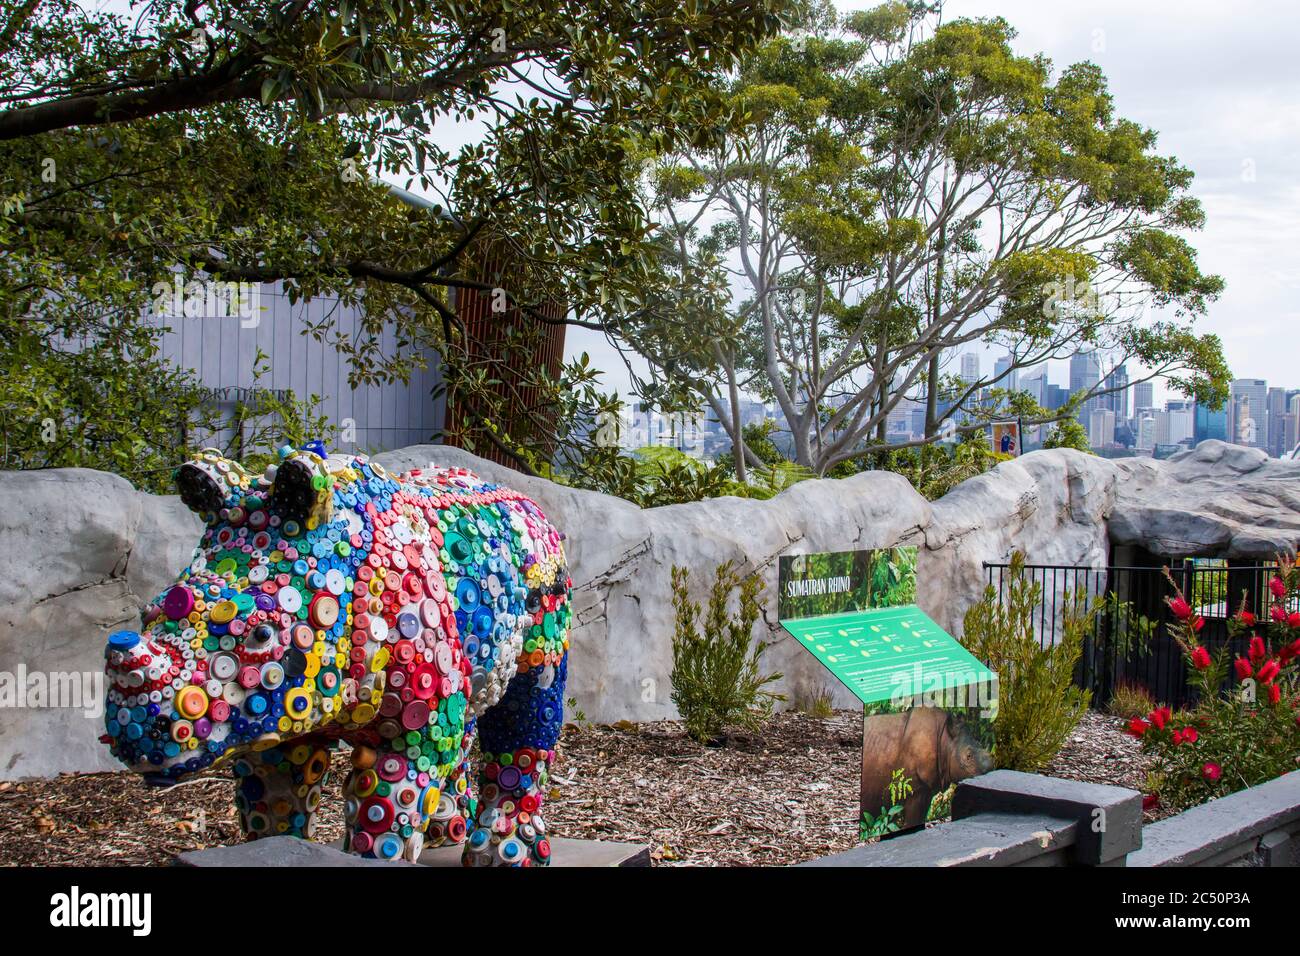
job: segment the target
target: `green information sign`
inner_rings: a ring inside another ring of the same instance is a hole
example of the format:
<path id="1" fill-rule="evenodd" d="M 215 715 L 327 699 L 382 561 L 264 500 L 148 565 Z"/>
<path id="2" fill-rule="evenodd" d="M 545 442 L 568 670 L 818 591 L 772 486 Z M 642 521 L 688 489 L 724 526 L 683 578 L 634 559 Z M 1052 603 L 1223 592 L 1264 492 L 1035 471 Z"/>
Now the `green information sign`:
<path id="1" fill-rule="evenodd" d="M 807 649 L 865 704 L 901 703 L 923 694 L 943 695 L 947 698 L 966 698 L 965 688 L 973 697 L 979 684 L 990 685 L 996 676 L 915 605 L 891 607 L 783 621 L 781 625 Z M 962 700 L 964 706 L 976 706 L 977 700 Z"/>

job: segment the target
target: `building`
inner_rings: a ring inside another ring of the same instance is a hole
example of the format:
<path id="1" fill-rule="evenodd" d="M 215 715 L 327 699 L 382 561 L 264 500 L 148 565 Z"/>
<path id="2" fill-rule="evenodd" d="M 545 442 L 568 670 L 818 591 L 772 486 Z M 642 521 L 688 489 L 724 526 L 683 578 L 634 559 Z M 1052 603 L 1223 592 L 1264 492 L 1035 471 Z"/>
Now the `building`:
<path id="1" fill-rule="evenodd" d="M 1135 443 L 1136 450 L 1150 452 L 1156 447 L 1156 420 L 1154 415 L 1149 411 L 1139 417 Z"/>
<path id="2" fill-rule="evenodd" d="M 1231 384 L 1231 397 L 1230 420 L 1232 439 L 1233 443 L 1267 450 L 1267 381 L 1260 379 L 1236 379 Z"/>
<path id="3" fill-rule="evenodd" d="M 1285 388 L 1270 387 L 1266 395 L 1267 425 L 1267 450 L 1269 455 L 1278 458 L 1295 446 L 1285 447 L 1285 417 L 1288 412 L 1288 394 Z"/>
<path id="4" fill-rule="evenodd" d="M 1184 400 L 1171 400 L 1166 403 L 1166 407 L 1163 417 L 1157 421 L 1157 445 L 1185 445 L 1193 443 L 1195 428 L 1195 411 L 1193 402 Z"/>
<path id="5" fill-rule="evenodd" d="M 1154 397 L 1154 384 L 1149 381 L 1136 383 L 1133 387 L 1133 415 L 1139 418 L 1142 411 L 1155 408 Z"/>
<path id="6" fill-rule="evenodd" d="M 961 355 L 961 370 L 960 377 L 967 385 L 972 385 L 978 382 L 981 376 L 981 367 L 980 356 L 974 352 L 967 352 Z"/>
<path id="7" fill-rule="evenodd" d="M 1095 349 L 1084 352 L 1079 352 L 1071 356 L 1069 364 L 1069 391 L 1072 396 L 1083 395 L 1095 388 L 1101 382 L 1101 367 L 1100 358 Z M 1091 411 L 1099 406 L 1096 398 L 1085 400 L 1080 408 L 1081 421 L 1088 421 Z"/>
<path id="8" fill-rule="evenodd" d="M 1090 445 L 1096 448 L 1105 448 L 1115 445 L 1116 416 L 1113 410 L 1102 408 L 1092 411 L 1089 420 L 1088 433 Z"/>
<path id="9" fill-rule="evenodd" d="M 1130 400 L 1129 377 L 1125 365 L 1120 365 L 1111 371 L 1104 380 L 1103 389 L 1106 393 L 1098 397 L 1098 406 L 1113 411 L 1118 422 L 1125 422 L 1130 416 Z"/>
<path id="10" fill-rule="evenodd" d="M 1014 362 L 1013 357 L 1009 354 L 997 359 L 995 363 L 994 375 L 995 379 L 994 386 L 1010 391 L 1018 391 L 1020 370 L 1011 368 Z"/>
<path id="11" fill-rule="evenodd" d="M 330 295 L 292 301 L 284 284 L 192 283 L 180 289 L 178 279 L 174 289 L 157 288 L 149 321 L 161 329 L 159 354 L 180 368 L 192 370 L 199 386 L 226 424 L 213 435 L 181 434 L 181 444 L 216 443 L 240 456 L 253 450 L 244 444 L 264 422 L 234 419 L 239 407 L 253 405 L 268 392 L 281 399 L 292 393 L 299 401 L 317 399 L 313 415 L 325 418 L 329 429 L 320 437 L 331 451 L 370 453 L 439 440 L 452 444 L 472 444 L 475 453 L 507 465 L 518 465 L 509 453 L 480 439 L 484 430 L 469 403 L 444 388 L 441 358 L 434 349 L 400 340 L 390 327 L 376 336 L 380 354 L 404 353 L 414 367 L 407 381 L 350 383 L 351 365 L 332 343 L 334 337 L 364 339 L 363 310 Z M 510 306 L 502 310 L 490 295 L 471 290 L 451 290 L 449 302 L 464 328 L 468 358 L 498 383 L 498 394 L 510 396 L 518 418 L 496 424 L 519 438 L 544 442 L 549 436 L 531 434 L 524 423 L 538 420 L 537 389 L 523 385 L 525 367 L 543 366 L 553 379 L 561 370 L 564 346 L 563 304 L 549 304 L 540 310 L 550 321 L 543 322 Z M 510 267 L 502 245 L 484 239 L 465 254 L 458 268 L 465 277 L 480 282 L 502 282 Z M 390 185 L 392 196 L 431 215 L 441 215 L 427 199 Z M 311 332 L 327 326 L 331 332 L 322 340 Z"/>
<path id="12" fill-rule="evenodd" d="M 1228 411 L 1226 406 L 1217 410 L 1212 409 L 1203 403 L 1197 402 L 1194 409 L 1194 441 L 1198 444 L 1203 441 L 1212 440 L 1228 441 Z"/>

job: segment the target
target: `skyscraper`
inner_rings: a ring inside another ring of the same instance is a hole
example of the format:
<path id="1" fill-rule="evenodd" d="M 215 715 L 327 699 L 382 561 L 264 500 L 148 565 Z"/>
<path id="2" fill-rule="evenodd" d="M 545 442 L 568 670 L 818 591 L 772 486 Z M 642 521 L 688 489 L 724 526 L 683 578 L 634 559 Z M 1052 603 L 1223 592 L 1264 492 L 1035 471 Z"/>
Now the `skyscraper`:
<path id="1" fill-rule="evenodd" d="M 994 374 L 996 380 L 994 386 L 1010 391 L 1019 391 L 1019 383 L 1020 369 L 1011 369 L 1013 362 L 1013 357 L 1009 354 L 996 360 Z"/>
<path id="2" fill-rule="evenodd" d="M 1285 431 L 1286 423 L 1284 419 L 1288 411 L 1287 389 L 1274 387 L 1268 389 L 1266 397 L 1267 421 L 1267 451 L 1271 456 L 1278 457 L 1291 448 L 1284 448 L 1286 436 Z"/>
<path id="3" fill-rule="evenodd" d="M 1133 388 L 1133 403 L 1134 415 L 1138 417 L 1141 410 L 1154 408 L 1154 386 L 1151 381 L 1137 383 Z"/>
<path id="4" fill-rule="evenodd" d="M 966 352 L 961 357 L 961 371 L 960 376 L 962 380 L 968 384 L 973 384 L 979 381 L 980 377 L 980 356 L 974 352 Z"/>
<path id="5" fill-rule="evenodd" d="M 1113 411 L 1117 420 L 1121 422 L 1126 420 L 1130 417 L 1129 392 L 1129 378 L 1125 364 L 1121 365 L 1112 370 L 1106 377 L 1103 384 L 1103 389 L 1108 392 L 1099 397 L 1098 401 L 1099 407 Z"/>
<path id="6" fill-rule="evenodd" d="M 1089 444 L 1094 448 L 1105 448 L 1114 445 L 1116 418 L 1114 411 L 1107 409 L 1097 409 L 1091 412 L 1088 429 Z"/>
<path id="7" fill-rule="evenodd" d="M 1229 420 L 1227 406 L 1218 410 L 1213 410 L 1203 403 L 1197 401 L 1194 412 L 1194 439 L 1197 444 L 1203 441 L 1215 439 L 1222 441 L 1228 441 L 1228 424 Z"/>
<path id="8" fill-rule="evenodd" d="M 1230 422 L 1233 443 L 1263 449 L 1267 449 L 1267 381 L 1260 379 L 1236 379 L 1231 384 L 1232 407 Z"/>

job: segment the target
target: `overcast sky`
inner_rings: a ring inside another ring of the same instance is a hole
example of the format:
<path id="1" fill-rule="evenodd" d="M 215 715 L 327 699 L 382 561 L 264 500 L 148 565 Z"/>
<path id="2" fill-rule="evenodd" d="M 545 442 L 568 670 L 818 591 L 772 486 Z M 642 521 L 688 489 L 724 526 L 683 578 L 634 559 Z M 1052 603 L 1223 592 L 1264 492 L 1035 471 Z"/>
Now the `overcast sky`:
<path id="1" fill-rule="evenodd" d="M 1199 251 L 1201 268 L 1224 276 L 1228 288 L 1199 327 L 1220 334 L 1234 377 L 1265 378 L 1273 385 L 1300 387 L 1300 80 L 1300 4 L 1276 2 L 1181 0 L 948 0 L 944 18 L 1003 16 L 1018 30 L 1017 52 L 1047 54 L 1057 69 L 1085 59 L 1097 63 L 1107 75 L 1119 114 L 1158 131 L 1160 152 L 1174 155 L 1195 173 L 1193 191 L 1207 210 L 1207 227 L 1190 238 Z M 599 367 L 610 369 L 609 387 L 626 388 L 626 376 L 616 371 L 617 357 L 590 333 L 570 329 L 568 352 L 589 351 Z M 874 2 L 840 3 L 841 10 L 874 6 Z M 1063 368 L 1052 376 L 1064 384 Z"/>

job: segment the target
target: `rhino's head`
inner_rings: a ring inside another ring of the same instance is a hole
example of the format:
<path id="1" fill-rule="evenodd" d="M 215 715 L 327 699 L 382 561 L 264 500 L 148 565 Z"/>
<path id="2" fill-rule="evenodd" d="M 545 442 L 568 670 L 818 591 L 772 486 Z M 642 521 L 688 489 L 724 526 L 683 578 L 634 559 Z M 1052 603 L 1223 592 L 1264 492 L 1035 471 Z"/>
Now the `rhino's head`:
<path id="1" fill-rule="evenodd" d="M 979 741 L 966 720 L 960 719 L 950 713 L 947 721 L 946 732 L 949 739 L 948 753 L 949 757 L 949 782 L 955 782 L 990 772 L 995 767 L 992 755 Z"/>
<path id="2" fill-rule="evenodd" d="M 220 761 L 309 732 L 330 721 L 349 695 L 355 697 L 357 681 L 348 677 L 347 643 L 339 641 L 347 627 L 353 575 L 347 559 L 367 531 L 361 515 L 336 504 L 333 480 L 323 458 L 314 452 L 293 452 L 263 476 L 251 477 L 238 465 L 209 450 L 179 468 L 175 476 L 182 500 L 208 524 L 190 566 L 143 611 L 141 631 L 119 631 L 110 636 L 105 655 L 109 688 L 105 740 L 119 760 L 158 783 L 172 782 Z"/>

